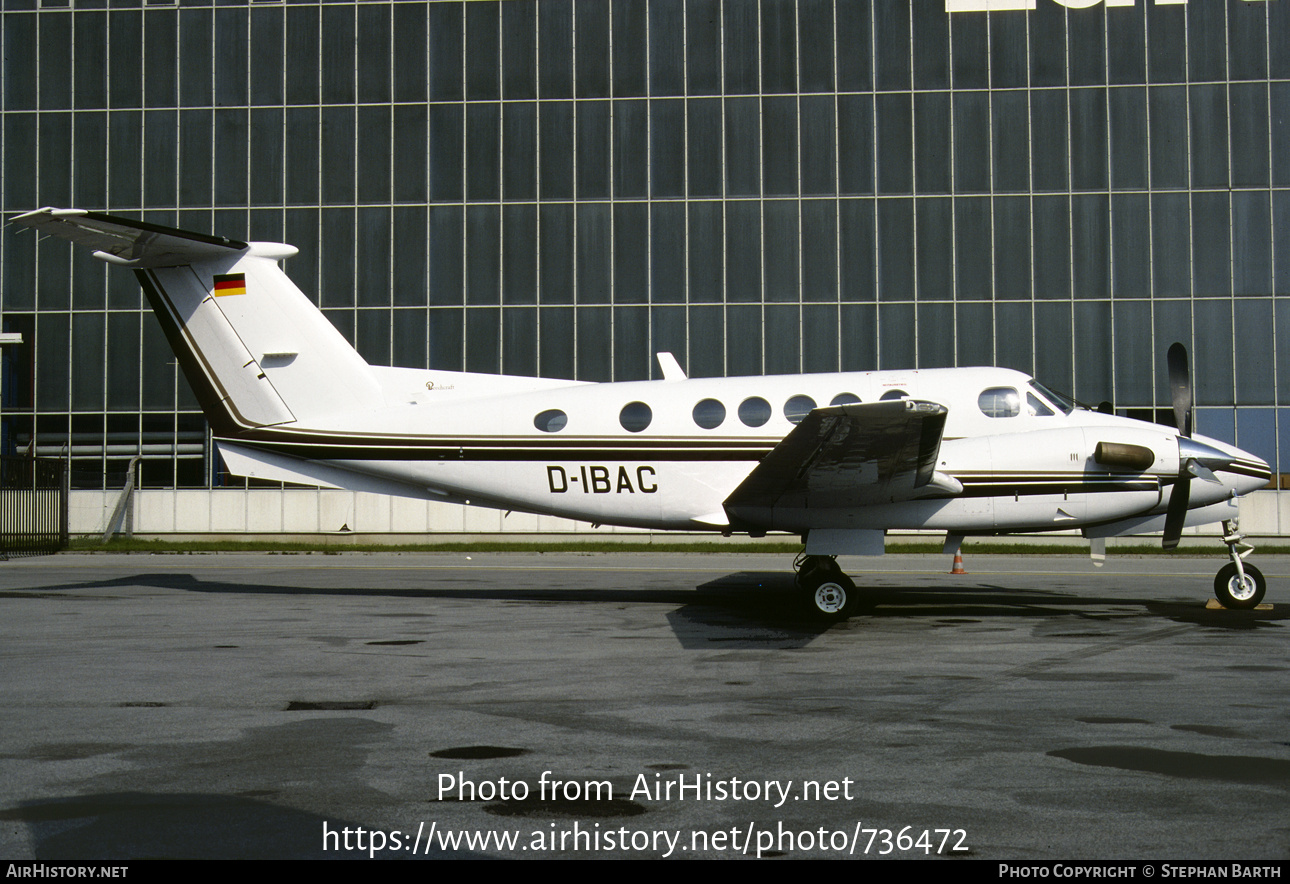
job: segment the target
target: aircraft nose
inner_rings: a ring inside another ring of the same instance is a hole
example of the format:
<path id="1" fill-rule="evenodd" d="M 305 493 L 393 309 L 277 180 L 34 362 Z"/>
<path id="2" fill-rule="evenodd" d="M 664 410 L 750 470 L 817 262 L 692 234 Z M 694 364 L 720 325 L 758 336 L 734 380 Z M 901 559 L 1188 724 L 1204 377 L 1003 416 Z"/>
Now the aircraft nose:
<path id="1" fill-rule="evenodd" d="M 1245 465 L 1250 472 L 1248 483 L 1248 487 L 1244 487 L 1237 493 L 1245 493 L 1267 487 L 1273 478 L 1273 473 L 1268 463 L 1259 457 L 1242 451 L 1241 456 L 1233 465 Z"/>
<path id="2" fill-rule="evenodd" d="M 1237 494 L 1244 494 L 1267 487 L 1272 477 L 1272 471 L 1268 463 L 1260 457 L 1243 450 L 1231 448 L 1229 453 L 1224 453 L 1228 458 L 1228 464 L 1213 468 L 1221 472 L 1223 480 L 1234 488 Z"/>
<path id="3" fill-rule="evenodd" d="M 1255 455 L 1215 439 L 1195 435 L 1178 439 L 1180 463 L 1184 471 L 1209 483 L 1215 491 L 1220 485 L 1239 495 L 1266 487 L 1272 476 L 1272 472 L 1267 462 Z"/>

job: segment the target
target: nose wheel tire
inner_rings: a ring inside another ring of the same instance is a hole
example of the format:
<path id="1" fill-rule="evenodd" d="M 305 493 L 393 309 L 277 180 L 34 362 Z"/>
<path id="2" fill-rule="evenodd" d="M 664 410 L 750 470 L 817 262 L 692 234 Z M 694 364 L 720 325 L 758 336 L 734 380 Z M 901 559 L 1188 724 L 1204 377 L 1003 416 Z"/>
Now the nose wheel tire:
<path id="1" fill-rule="evenodd" d="M 1266 588 L 1265 578 L 1255 566 L 1243 563 L 1244 581 L 1240 580 L 1235 563 L 1228 562 L 1218 573 L 1215 579 L 1215 595 L 1220 604 L 1229 609 L 1253 609 L 1262 601 Z"/>

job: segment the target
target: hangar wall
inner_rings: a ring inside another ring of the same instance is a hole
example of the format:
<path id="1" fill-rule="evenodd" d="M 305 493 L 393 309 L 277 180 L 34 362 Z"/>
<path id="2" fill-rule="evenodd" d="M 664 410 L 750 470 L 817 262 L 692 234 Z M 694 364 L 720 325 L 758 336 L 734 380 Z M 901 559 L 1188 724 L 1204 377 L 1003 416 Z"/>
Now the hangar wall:
<path id="1" fill-rule="evenodd" d="M 671 350 L 692 375 L 1001 364 L 1036 374 L 1050 386 L 1144 417 L 1168 406 L 1163 351 L 1179 339 L 1193 352 L 1199 431 L 1237 443 L 1290 474 L 1290 279 L 1290 0 L 1116 0 L 1112 3 L 1041 0 L 988 4 L 980 0 L 549 0 L 545 2 L 296 2 L 292 0 L 2 0 L 1 204 L 7 213 L 67 203 L 245 239 L 286 240 L 302 249 L 286 268 L 371 362 L 613 381 L 651 377 L 653 351 Z M 79 486 L 112 489 L 136 453 L 144 489 L 227 486 L 200 414 L 131 278 L 65 247 L 6 231 L 0 237 L 0 316 L 27 343 L 4 353 L 0 449 L 71 455 Z"/>

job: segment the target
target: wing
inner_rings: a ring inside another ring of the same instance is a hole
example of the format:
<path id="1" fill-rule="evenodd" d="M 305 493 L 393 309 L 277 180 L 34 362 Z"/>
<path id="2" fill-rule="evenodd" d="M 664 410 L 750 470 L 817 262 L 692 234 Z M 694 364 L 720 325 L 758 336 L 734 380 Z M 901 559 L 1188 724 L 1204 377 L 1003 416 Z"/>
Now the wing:
<path id="1" fill-rule="evenodd" d="M 934 471 L 948 409 L 935 403 L 905 399 L 893 401 L 845 405 L 814 409 L 753 470 L 724 503 L 732 519 L 768 525 L 772 509 L 831 508 L 865 506 L 932 496 L 951 496 L 962 491 L 960 483 Z"/>
<path id="2" fill-rule="evenodd" d="M 93 250 L 96 257 L 111 263 L 133 268 L 150 268 L 179 266 L 204 260 L 230 257 L 247 248 L 248 244 L 226 238 L 195 233 L 129 219 L 77 209 L 59 209 L 47 207 L 12 218 L 12 223 L 33 228 L 42 234 L 64 238 Z"/>

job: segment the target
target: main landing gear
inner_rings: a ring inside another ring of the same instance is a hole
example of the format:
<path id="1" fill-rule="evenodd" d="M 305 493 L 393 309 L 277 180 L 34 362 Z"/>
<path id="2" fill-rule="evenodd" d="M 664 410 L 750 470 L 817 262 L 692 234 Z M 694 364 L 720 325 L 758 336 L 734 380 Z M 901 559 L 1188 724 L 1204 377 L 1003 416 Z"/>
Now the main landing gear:
<path id="1" fill-rule="evenodd" d="M 860 594 L 852 580 L 839 567 L 834 556 L 802 555 L 793 562 L 797 573 L 796 581 L 806 612 L 815 619 L 824 622 L 834 622 L 846 619 L 860 609 Z"/>
<path id="2" fill-rule="evenodd" d="M 1228 547 L 1231 561 L 1220 569 L 1215 579 L 1215 595 L 1220 604 L 1229 609 L 1254 609 L 1262 600 L 1266 590 L 1266 580 L 1255 566 L 1245 563 L 1244 559 L 1253 551 L 1253 547 L 1244 543 L 1236 520 L 1223 521 L 1223 541 Z"/>

